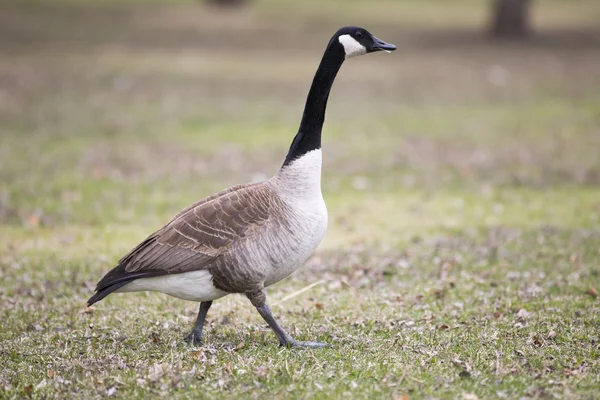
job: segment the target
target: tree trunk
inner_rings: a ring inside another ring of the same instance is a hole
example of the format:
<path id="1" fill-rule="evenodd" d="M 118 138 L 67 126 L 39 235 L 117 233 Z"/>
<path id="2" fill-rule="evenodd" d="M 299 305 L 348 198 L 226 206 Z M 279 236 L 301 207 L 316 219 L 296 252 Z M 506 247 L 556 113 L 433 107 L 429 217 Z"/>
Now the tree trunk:
<path id="1" fill-rule="evenodd" d="M 529 16 L 530 0 L 493 0 L 493 7 L 491 33 L 494 37 L 507 38 L 521 38 L 526 36 L 530 33 Z"/>
<path id="2" fill-rule="evenodd" d="M 206 3 L 218 6 L 226 6 L 224 7 L 239 6 L 243 5 L 248 1 L 246 0 L 204 0 L 206 1 Z"/>

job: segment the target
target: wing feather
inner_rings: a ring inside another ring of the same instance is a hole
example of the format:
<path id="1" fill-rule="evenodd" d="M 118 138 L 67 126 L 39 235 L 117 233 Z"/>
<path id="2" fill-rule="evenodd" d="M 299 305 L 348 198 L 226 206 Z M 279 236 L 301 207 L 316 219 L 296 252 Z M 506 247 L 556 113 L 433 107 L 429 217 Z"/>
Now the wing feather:
<path id="1" fill-rule="evenodd" d="M 238 185 L 196 202 L 180 212 L 162 228 L 150 236 L 119 260 L 118 265 L 101 279 L 96 288 L 97 294 L 89 300 L 93 302 L 99 300 L 129 281 L 141 278 L 193 271 L 207 268 L 234 243 L 244 237 L 255 234 L 269 219 L 270 211 L 280 203 L 277 196 L 263 182 L 246 185 Z M 114 284 L 115 289 L 110 290 Z"/>

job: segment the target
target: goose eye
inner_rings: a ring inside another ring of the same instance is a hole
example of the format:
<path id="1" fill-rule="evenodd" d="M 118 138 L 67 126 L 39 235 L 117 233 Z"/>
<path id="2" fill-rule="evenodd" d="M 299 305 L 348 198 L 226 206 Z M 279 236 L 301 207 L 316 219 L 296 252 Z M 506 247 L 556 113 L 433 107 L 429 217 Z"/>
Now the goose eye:
<path id="1" fill-rule="evenodd" d="M 361 38 L 363 37 L 363 33 L 361 31 L 357 31 L 355 35 L 355 37 L 360 39 Z"/>

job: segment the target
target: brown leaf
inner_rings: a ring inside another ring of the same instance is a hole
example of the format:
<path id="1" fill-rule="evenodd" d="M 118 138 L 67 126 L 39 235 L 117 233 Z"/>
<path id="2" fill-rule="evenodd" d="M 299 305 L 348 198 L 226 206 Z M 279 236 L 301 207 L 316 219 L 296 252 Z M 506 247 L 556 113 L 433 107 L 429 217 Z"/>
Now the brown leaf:
<path id="1" fill-rule="evenodd" d="M 588 289 L 586 293 L 590 295 L 595 298 L 598 298 L 599 296 L 599 294 L 597 290 L 590 284 Z"/>
<path id="2" fill-rule="evenodd" d="M 228 374 L 231 374 L 233 369 L 233 365 L 230 361 L 230 363 L 225 364 L 224 369 Z"/>
<path id="3" fill-rule="evenodd" d="M 50 379 L 54 379 L 56 376 L 56 371 L 51 370 L 47 370 L 47 375 Z"/>
<path id="4" fill-rule="evenodd" d="M 205 353 L 205 349 L 202 347 L 194 351 L 190 352 L 190 356 L 196 360 L 199 361 L 205 361 L 206 359 Z"/>
<path id="5" fill-rule="evenodd" d="M 26 218 L 26 225 L 33 228 L 37 227 L 41 225 L 42 216 L 42 212 L 39 210 L 37 210 Z"/>
<path id="6" fill-rule="evenodd" d="M 408 400 L 411 398 L 406 394 L 402 394 L 402 395 L 397 396 L 395 400 Z"/>
<path id="7" fill-rule="evenodd" d="M 27 396 L 31 396 L 32 388 L 33 390 L 33 385 L 30 384 L 30 385 L 24 387 L 24 391 Z"/>
<path id="8" fill-rule="evenodd" d="M 543 346 L 543 340 L 537 335 L 532 338 L 532 343 L 535 347 L 539 347 L 538 348 Z"/>
<path id="9" fill-rule="evenodd" d="M 79 311 L 78 314 L 89 314 L 93 313 L 96 309 L 96 308 L 92 306 L 89 306 Z"/>
<path id="10" fill-rule="evenodd" d="M 105 169 L 101 167 L 97 167 L 92 170 L 92 178 L 95 180 L 101 180 L 105 179 L 107 175 Z"/>
<path id="11" fill-rule="evenodd" d="M 316 308 L 320 310 L 324 308 L 324 305 L 322 303 L 318 302 L 316 302 L 315 305 Z"/>
<path id="12" fill-rule="evenodd" d="M 441 324 L 443 325 L 440 325 L 436 328 L 439 330 L 445 330 L 449 329 L 449 326 L 445 324 Z"/>
<path id="13" fill-rule="evenodd" d="M 268 372 L 268 368 L 266 365 L 263 365 L 256 367 L 254 371 L 255 375 L 259 377 L 260 378 L 266 378 Z"/>
<path id="14" fill-rule="evenodd" d="M 244 348 L 245 347 L 245 343 L 244 342 L 240 342 L 239 345 L 238 343 L 234 349 L 234 351 L 238 351 Z"/>
<path id="15" fill-rule="evenodd" d="M 154 343 L 159 343 L 161 342 L 159 334 L 155 332 L 151 332 L 150 337 L 151 342 Z"/>

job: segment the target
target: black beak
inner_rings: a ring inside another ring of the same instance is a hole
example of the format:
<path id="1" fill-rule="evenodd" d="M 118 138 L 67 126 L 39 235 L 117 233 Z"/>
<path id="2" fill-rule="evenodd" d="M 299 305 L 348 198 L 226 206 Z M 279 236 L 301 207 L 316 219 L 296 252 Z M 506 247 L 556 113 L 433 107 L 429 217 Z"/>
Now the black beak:
<path id="1" fill-rule="evenodd" d="M 378 38 L 374 36 L 372 36 L 373 44 L 371 48 L 372 53 L 373 52 L 378 51 L 392 51 L 396 50 L 396 46 L 392 44 L 387 43 Z"/>

